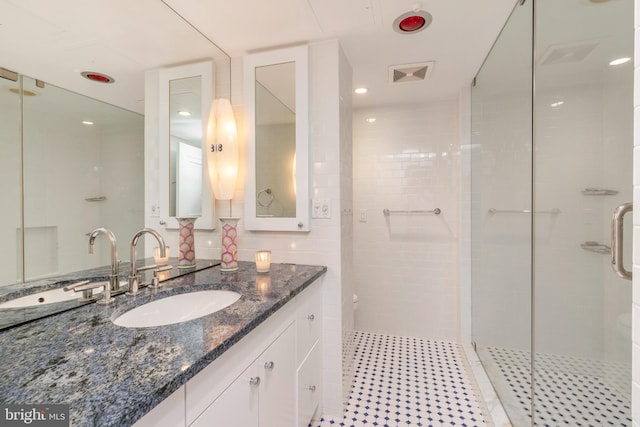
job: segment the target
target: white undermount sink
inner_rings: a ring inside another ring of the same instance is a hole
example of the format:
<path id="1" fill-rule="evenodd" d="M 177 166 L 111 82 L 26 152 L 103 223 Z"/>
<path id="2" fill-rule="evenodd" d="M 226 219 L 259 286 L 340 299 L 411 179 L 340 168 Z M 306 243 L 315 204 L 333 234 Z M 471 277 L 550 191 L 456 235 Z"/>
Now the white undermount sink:
<path id="1" fill-rule="evenodd" d="M 73 292 L 64 291 L 62 288 L 40 292 L 35 294 L 25 296 L 10 300 L 4 303 L 0 304 L 0 309 L 17 308 L 24 308 L 68 301 L 81 298 L 81 294 L 77 294 Z M 100 291 L 99 288 L 96 293 Z"/>
<path id="2" fill-rule="evenodd" d="M 201 317 L 216 312 L 225 308 L 237 301 L 241 295 L 233 291 L 221 290 L 205 290 L 175 295 L 149 302 L 126 312 L 112 321 L 115 325 L 132 328 L 150 327 L 168 325 L 183 322 Z"/>

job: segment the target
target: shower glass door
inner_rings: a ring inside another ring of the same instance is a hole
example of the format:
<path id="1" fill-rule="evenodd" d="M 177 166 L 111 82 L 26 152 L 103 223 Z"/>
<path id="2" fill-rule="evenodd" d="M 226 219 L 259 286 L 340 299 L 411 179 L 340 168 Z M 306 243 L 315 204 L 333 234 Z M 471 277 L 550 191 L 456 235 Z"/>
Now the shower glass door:
<path id="1" fill-rule="evenodd" d="M 471 184 L 472 204 L 472 333 L 477 353 L 514 425 L 530 425 L 531 391 L 531 333 L 532 217 L 532 47 L 533 41 L 532 2 L 528 1 L 522 6 L 516 7 L 476 77 L 472 93 L 472 180 Z"/>
<path id="2" fill-rule="evenodd" d="M 631 426 L 631 282 L 613 273 L 611 262 L 611 216 L 616 207 L 632 201 L 633 116 L 633 0 L 529 0 L 517 5 L 478 74 L 472 92 L 472 205 L 472 337 L 479 357 L 513 425 L 518 426 L 574 426 Z M 631 214 L 623 220 L 623 264 L 631 270 L 632 227 Z"/>
<path id="3" fill-rule="evenodd" d="M 618 277 L 611 268 L 611 215 L 618 205 L 632 201 L 633 99 L 633 0 L 581 1 L 534 0 L 534 60 L 534 211 L 533 270 L 534 392 L 533 416 L 536 425 L 631 425 L 630 397 L 631 383 L 631 281 Z M 626 215 L 624 265 L 631 269 L 631 215 Z"/>

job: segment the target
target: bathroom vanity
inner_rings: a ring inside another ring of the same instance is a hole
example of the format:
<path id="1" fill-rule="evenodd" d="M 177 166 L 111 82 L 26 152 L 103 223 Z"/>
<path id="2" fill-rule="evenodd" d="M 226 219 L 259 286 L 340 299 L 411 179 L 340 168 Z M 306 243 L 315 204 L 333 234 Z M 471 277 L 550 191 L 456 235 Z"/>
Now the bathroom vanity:
<path id="1" fill-rule="evenodd" d="M 1 378 L 0 401 L 7 403 L 64 403 L 70 405 L 71 426 L 188 426 L 306 426 L 316 410 L 320 407 L 321 379 L 322 277 L 327 267 L 272 263 L 270 274 L 256 274 L 254 263 L 241 262 L 239 271 L 222 273 L 215 267 L 166 281 L 159 290 L 145 289 L 136 297 L 118 296 L 113 304 L 103 306 L 92 304 L 5 330 L 0 333 Z M 129 310 L 156 300 L 174 295 L 208 290 L 237 291 L 241 296 L 236 302 L 216 312 L 184 322 L 152 327 L 131 328 L 114 325 L 113 320 Z"/>

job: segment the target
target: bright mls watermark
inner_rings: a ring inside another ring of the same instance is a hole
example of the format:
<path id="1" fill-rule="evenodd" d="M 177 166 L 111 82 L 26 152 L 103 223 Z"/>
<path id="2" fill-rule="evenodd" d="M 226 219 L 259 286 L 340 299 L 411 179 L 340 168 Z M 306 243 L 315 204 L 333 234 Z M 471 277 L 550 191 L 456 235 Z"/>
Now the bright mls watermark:
<path id="1" fill-rule="evenodd" d="M 0 426 L 26 426 L 49 427 L 70 427 L 69 414 L 69 405 L 65 404 L 27 404 L 23 405 L 11 404 L 0 404 Z"/>

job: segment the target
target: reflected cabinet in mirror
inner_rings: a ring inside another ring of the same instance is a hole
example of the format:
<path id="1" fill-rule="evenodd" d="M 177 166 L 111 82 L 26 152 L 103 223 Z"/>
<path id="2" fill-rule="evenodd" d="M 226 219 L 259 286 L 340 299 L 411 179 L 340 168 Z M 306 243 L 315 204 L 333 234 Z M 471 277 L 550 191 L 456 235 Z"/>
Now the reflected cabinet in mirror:
<path id="1" fill-rule="evenodd" d="M 247 56 L 244 61 L 247 150 L 247 169 L 245 193 L 245 227 L 250 230 L 309 231 L 308 126 L 308 51 L 306 46 L 302 46 L 255 54 Z"/>
<path id="2" fill-rule="evenodd" d="M 205 136 L 206 123 L 213 94 L 213 63 L 208 61 L 189 65 L 167 68 L 159 70 L 159 133 L 158 138 L 160 146 L 160 224 L 168 228 L 178 228 L 177 218 L 196 218 L 195 227 L 199 229 L 214 229 L 213 206 L 209 182 L 205 175 L 205 154 L 202 149 Z"/>

